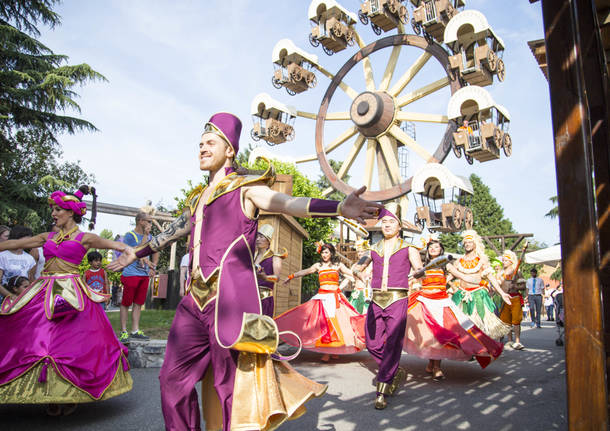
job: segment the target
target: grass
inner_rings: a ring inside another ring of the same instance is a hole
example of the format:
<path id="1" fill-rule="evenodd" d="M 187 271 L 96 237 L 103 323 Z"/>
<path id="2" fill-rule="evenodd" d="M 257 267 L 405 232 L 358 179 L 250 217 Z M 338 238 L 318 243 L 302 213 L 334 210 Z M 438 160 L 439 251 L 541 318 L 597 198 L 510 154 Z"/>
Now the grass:
<path id="1" fill-rule="evenodd" d="M 142 310 L 141 315 L 139 329 L 152 339 L 167 339 L 168 333 L 175 314 L 175 310 Z M 119 311 L 106 313 L 108 316 L 113 328 L 118 335 L 121 332 Z M 131 331 L 131 308 L 128 317 L 127 328 L 130 333 Z"/>

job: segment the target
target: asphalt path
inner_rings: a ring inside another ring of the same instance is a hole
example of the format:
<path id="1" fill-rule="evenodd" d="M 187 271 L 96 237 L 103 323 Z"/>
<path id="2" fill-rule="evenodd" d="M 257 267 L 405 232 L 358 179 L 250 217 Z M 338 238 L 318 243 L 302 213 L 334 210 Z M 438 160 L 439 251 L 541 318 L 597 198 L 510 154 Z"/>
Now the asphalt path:
<path id="1" fill-rule="evenodd" d="M 557 332 L 553 322 L 543 322 L 543 329 L 529 329 L 529 323 L 524 323 L 522 341 L 527 348 L 521 352 L 506 348 L 501 357 L 483 370 L 474 362 L 443 361 L 442 367 L 447 377 L 438 383 L 423 371 L 427 361 L 403 353 L 400 364 L 408 370 L 407 382 L 395 396 L 390 398 L 388 408 L 382 411 L 373 409 L 374 391 L 373 379 L 376 366 L 366 351 L 343 357 L 328 364 L 321 363 L 319 353 L 304 352 L 291 363 L 298 371 L 310 378 L 330 386 L 325 395 L 308 403 L 308 412 L 299 419 L 285 423 L 279 429 L 287 431 L 319 430 L 328 431 L 419 430 L 533 430 L 542 431 L 567 429 L 566 411 L 565 350 L 555 345 Z M 32 431 L 79 430 L 96 431 L 165 430 L 160 405 L 158 377 L 159 369 L 135 369 L 131 371 L 135 386 L 131 392 L 106 401 L 81 405 L 72 415 L 64 417 L 47 417 L 41 405 L 0 405 L 0 431 L 20 430 Z"/>

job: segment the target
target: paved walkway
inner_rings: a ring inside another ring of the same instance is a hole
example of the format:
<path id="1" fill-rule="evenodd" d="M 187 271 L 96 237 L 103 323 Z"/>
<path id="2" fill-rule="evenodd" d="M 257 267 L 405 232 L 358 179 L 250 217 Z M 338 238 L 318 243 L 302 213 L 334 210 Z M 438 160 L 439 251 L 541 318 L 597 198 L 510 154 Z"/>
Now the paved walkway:
<path id="1" fill-rule="evenodd" d="M 305 352 L 292 363 L 301 373 L 315 380 L 330 384 L 326 395 L 309 403 L 307 413 L 302 417 L 279 428 L 284 431 L 309 431 L 442 430 L 504 431 L 517 430 L 566 430 L 565 356 L 563 348 L 555 345 L 556 329 L 552 322 L 544 322 L 542 330 L 524 327 L 522 340 L 527 350 L 517 351 L 507 348 L 499 359 L 483 370 L 474 362 L 443 362 L 443 369 L 447 378 L 441 382 L 434 381 L 423 371 L 427 361 L 407 355 L 402 355 L 401 364 L 409 371 L 408 382 L 397 395 L 389 399 L 389 407 L 383 411 L 376 411 L 373 407 L 374 394 L 373 377 L 374 363 L 366 352 L 344 357 L 328 365 L 320 363 L 318 354 Z M 42 406 L 0 406 L 0 429 L 5 431 L 20 430 L 85 430 L 89 431 L 116 430 L 164 430 L 159 400 L 158 369 L 137 369 L 132 371 L 134 389 L 129 393 L 107 401 L 82 405 L 71 417 L 47 418 Z"/>

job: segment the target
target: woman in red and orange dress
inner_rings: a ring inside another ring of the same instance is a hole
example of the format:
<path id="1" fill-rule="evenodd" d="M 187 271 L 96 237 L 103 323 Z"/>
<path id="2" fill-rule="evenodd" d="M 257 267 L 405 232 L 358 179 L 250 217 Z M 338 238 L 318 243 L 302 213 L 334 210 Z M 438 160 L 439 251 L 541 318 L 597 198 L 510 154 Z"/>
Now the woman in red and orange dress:
<path id="1" fill-rule="evenodd" d="M 467 361 L 474 356 L 483 369 L 501 354 L 503 346 L 482 332 L 453 302 L 446 291 L 447 279 L 443 268 L 434 268 L 425 271 L 425 278 L 420 280 L 421 288 L 410 295 L 407 317 L 407 328 L 403 348 L 405 352 L 430 360 L 425 370 L 432 375 L 435 380 L 444 378 L 440 365 L 442 359 L 447 359 Z M 445 253 L 443 247 L 437 239 L 432 239 L 427 243 L 425 263 Z"/>
<path id="2" fill-rule="evenodd" d="M 332 244 L 324 244 L 319 251 L 322 259 L 310 267 L 290 275 L 284 280 L 284 284 L 295 278 L 302 277 L 309 274 L 318 273 L 320 287 L 317 294 L 305 303 L 287 311 L 275 318 L 279 331 L 291 331 L 298 335 L 301 340 L 303 348 L 325 354 L 321 360 L 328 361 L 330 355 L 348 354 L 356 353 L 365 347 L 364 326 L 365 316 L 358 313 L 341 292 L 339 286 L 340 273 L 346 277 L 352 277 L 352 272 L 343 264 L 338 261 L 335 248 Z M 281 339 L 289 344 L 296 345 L 294 337 L 288 336 Z"/>

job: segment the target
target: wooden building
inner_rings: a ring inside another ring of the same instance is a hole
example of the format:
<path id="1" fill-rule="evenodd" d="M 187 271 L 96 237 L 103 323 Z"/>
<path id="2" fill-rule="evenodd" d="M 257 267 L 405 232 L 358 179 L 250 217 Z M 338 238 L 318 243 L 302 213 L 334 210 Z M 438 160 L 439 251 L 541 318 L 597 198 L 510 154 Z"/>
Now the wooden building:
<path id="1" fill-rule="evenodd" d="M 307 231 L 298 223 L 294 217 L 283 214 L 276 214 L 262 211 L 259 217 L 259 226 L 270 224 L 274 229 L 274 234 L 271 244 L 271 249 L 279 253 L 286 249 L 289 256 L 283 260 L 282 269 L 279 280 L 285 279 L 290 274 L 299 271 L 302 267 L 303 240 L 309 238 Z M 301 304 L 301 278 L 292 280 L 288 285 L 277 284 L 274 292 L 275 302 L 275 310 L 273 314 L 277 315 Z M 272 189 L 292 196 L 293 181 L 291 175 L 278 174 Z"/>

